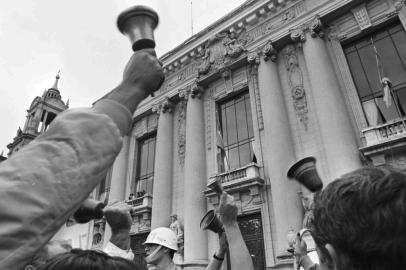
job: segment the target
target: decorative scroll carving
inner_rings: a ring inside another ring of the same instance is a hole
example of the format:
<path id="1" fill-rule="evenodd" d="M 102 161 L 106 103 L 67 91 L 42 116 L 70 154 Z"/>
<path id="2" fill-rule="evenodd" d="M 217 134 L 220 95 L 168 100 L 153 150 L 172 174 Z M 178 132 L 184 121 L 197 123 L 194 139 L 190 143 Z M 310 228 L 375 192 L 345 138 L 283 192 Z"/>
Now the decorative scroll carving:
<path id="1" fill-rule="evenodd" d="M 318 37 L 323 38 L 324 36 L 323 26 L 319 18 L 320 17 L 315 17 L 310 23 L 309 27 L 311 36 L 312 37 L 314 38 L 318 36 Z"/>
<path id="2" fill-rule="evenodd" d="M 186 111 L 187 101 L 183 100 L 179 102 L 179 106 L 178 123 L 178 153 L 179 163 L 182 168 L 184 165 L 185 156 L 186 136 Z"/>
<path id="3" fill-rule="evenodd" d="M 191 87 L 190 94 L 191 98 L 196 98 L 200 99 L 204 91 L 203 87 L 196 81 Z"/>
<path id="4" fill-rule="evenodd" d="M 303 75 L 299 65 L 297 51 L 293 45 L 289 45 L 283 49 L 283 53 L 285 61 L 286 68 L 288 72 L 288 82 L 291 89 L 291 95 L 293 100 L 293 104 L 296 114 L 300 121 L 304 126 L 305 130 L 307 130 L 308 122 L 308 112 L 306 95 L 303 83 Z"/>
<path id="5" fill-rule="evenodd" d="M 156 103 L 154 104 L 153 104 L 151 108 L 152 112 L 157 114 L 159 115 L 161 111 L 161 105 L 160 103 Z"/>
<path id="6" fill-rule="evenodd" d="M 260 60 L 258 52 L 252 52 L 248 54 L 247 58 L 247 62 L 252 66 L 258 65 L 260 64 Z"/>
<path id="7" fill-rule="evenodd" d="M 258 79 L 258 66 L 260 63 L 259 54 L 256 52 L 252 52 L 254 53 L 250 53 L 247 60 L 250 65 L 250 80 L 251 80 L 255 98 L 256 110 L 258 122 L 259 130 L 263 130 L 264 126 L 263 115 L 261 101 L 259 88 Z"/>
<path id="8" fill-rule="evenodd" d="M 365 3 L 351 10 L 361 30 L 365 29 L 371 26 L 372 24 L 366 7 Z"/>
<path id="9" fill-rule="evenodd" d="M 299 46 L 302 46 L 302 42 L 303 44 L 306 40 L 305 33 L 303 29 L 302 28 L 299 28 L 291 30 L 291 34 L 290 36 L 293 42 L 298 43 Z"/>
<path id="10" fill-rule="evenodd" d="M 183 99 L 187 101 L 189 96 L 190 90 L 190 86 L 186 86 L 188 87 L 182 88 L 178 90 L 180 100 L 181 99 Z"/>
<path id="11" fill-rule="evenodd" d="M 155 104 L 152 105 L 152 111 L 157 114 L 159 115 L 161 113 L 165 113 L 167 112 L 172 113 L 173 107 L 174 107 L 174 103 L 171 101 L 170 101 L 169 97 L 165 97 L 165 99 L 159 103 Z"/>
<path id="12" fill-rule="evenodd" d="M 265 45 L 262 50 L 262 52 L 264 55 L 264 60 L 267 61 L 270 59 L 273 63 L 274 62 L 277 60 L 277 51 L 273 46 L 271 41 L 268 41 Z"/>
<path id="13" fill-rule="evenodd" d="M 170 101 L 169 97 L 166 97 L 163 101 L 161 105 L 161 109 L 162 113 L 166 113 L 167 112 L 172 113 L 174 105 L 175 104 L 171 101 Z"/>
<path id="14" fill-rule="evenodd" d="M 398 0 L 398 1 L 394 3 L 396 4 L 394 4 L 396 12 L 399 12 L 404 6 L 405 8 L 406 2 L 406 0 Z"/>

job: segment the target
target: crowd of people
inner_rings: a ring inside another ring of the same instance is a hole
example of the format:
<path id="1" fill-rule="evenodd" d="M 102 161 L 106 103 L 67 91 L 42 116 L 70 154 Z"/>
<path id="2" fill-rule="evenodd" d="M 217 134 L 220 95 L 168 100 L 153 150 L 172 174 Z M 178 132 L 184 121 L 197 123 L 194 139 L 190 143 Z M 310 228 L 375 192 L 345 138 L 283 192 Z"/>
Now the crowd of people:
<path id="1" fill-rule="evenodd" d="M 130 248 L 131 207 L 123 203 L 114 203 L 104 208 L 104 215 L 112 230 L 112 235 L 104 251 L 73 249 L 66 243 L 50 239 L 74 212 L 105 175 L 122 147 L 122 139 L 130 130 L 133 113 L 141 101 L 159 88 L 164 79 L 162 67 L 153 50 L 145 49 L 134 53 L 125 69 L 122 82 L 90 108 L 70 109 L 60 114 L 45 133 L 0 165 L 0 269 L 51 270 L 101 269 L 110 270 L 117 269 L 121 270 L 138 269 L 133 260 L 133 254 Z M 320 264 L 314 264 L 307 255 L 305 242 L 298 235 L 294 254 L 299 265 L 305 269 L 370 270 L 382 270 L 403 269 L 406 263 L 406 176 L 403 172 L 388 168 L 363 168 L 350 173 L 332 182 L 315 197 L 313 223 L 310 230 L 315 242 Z M 232 269 L 253 270 L 254 266 L 237 223 L 237 209 L 230 194 L 222 193 L 217 212 L 225 230 L 219 237 L 219 247 L 206 269 L 220 269 L 227 252 Z M 150 233 L 145 243 L 146 262 L 161 270 L 172 270 L 177 268 L 172 259 L 178 248 L 176 235 L 168 228 L 157 228 Z"/>

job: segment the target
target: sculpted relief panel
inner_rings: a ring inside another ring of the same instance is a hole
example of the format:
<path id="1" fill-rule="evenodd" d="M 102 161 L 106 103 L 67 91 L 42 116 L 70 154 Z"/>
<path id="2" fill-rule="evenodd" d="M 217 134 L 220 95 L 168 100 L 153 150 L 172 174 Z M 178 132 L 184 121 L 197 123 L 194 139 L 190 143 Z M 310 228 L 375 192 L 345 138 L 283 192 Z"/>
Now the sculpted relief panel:
<path id="1" fill-rule="evenodd" d="M 245 45 L 247 43 L 245 30 L 239 31 L 239 33 L 227 31 L 221 32 L 213 36 L 207 40 L 203 48 L 200 53 L 201 59 L 201 64 L 197 67 L 198 77 L 204 75 L 208 74 L 213 71 L 221 70 L 227 65 L 230 59 L 239 57 L 242 53 L 246 51 Z"/>
<path id="2" fill-rule="evenodd" d="M 307 130 L 308 120 L 308 111 L 306 93 L 304 88 L 303 79 L 303 75 L 302 71 L 299 66 L 297 51 L 294 45 L 289 45 L 283 49 L 282 52 L 286 68 L 288 72 L 288 82 L 291 90 L 291 94 L 295 111 L 297 116 L 299 120 L 303 125 L 306 131 Z"/>

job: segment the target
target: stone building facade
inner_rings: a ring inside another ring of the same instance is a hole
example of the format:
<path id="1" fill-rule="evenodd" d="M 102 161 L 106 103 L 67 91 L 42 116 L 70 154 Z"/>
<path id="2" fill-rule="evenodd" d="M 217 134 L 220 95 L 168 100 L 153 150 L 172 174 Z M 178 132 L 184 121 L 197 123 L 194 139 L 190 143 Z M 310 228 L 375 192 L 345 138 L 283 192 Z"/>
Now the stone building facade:
<path id="1" fill-rule="evenodd" d="M 362 166 L 389 164 L 403 169 L 406 165 L 405 145 L 406 141 L 405 113 L 406 109 L 406 8 L 403 0 L 374 0 L 368 1 L 346 0 L 249 0 L 232 12 L 161 57 L 167 80 L 156 94 L 142 103 L 134 114 L 134 123 L 131 134 L 124 138 L 124 146 L 99 194 L 108 192 L 109 200 L 126 201 L 134 206 L 132 234 L 132 247 L 140 264 L 143 260 L 142 243 L 150 230 L 159 226 L 169 226 L 171 214 L 175 214 L 183 226 L 184 252 L 175 258 L 182 269 L 203 269 L 212 256 L 217 244 L 216 235 L 199 229 L 199 223 L 206 211 L 216 207 L 219 199 L 205 187 L 212 178 L 220 179 L 225 189 L 234 196 L 238 206 L 240 227 L 257 269 L 293 269 L 293 259 L 287 252 L 289 235 L 302 227 L 304 212 L 300 194 L 309 194 L 297 183 L 286 178 L 287 169 L 296 161 L 307 156 L 316 156 L 318 170 L 325 185 L 344 173 Z M 109 234 L 102 221 L 95 225 L 96 245 L 101 245 Z M 385 85 L 383 78 L 390 78 L 390 96 L 383 96 Z M 223 158 L 221 148 L 225 150 L 227 160 Z"/>

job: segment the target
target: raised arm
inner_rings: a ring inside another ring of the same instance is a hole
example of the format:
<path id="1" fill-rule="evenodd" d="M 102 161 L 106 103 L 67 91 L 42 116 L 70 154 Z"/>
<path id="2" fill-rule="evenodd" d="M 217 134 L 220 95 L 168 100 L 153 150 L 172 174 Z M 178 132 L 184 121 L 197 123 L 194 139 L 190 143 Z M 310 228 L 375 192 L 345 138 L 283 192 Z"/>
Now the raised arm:
<path id="1" fill-rule="evenodd" d="M 222 193 L 220 200 L 219 210 L 220 220 L 222 221 L 224 228 L 227 237 L 230 255 L 230 259 L 231 269 L 235 270 L 239 269 L 248 270 L 254 270 L 253 265 L 251 257 L 244 241 L 237 222 L 236 220 L 237 216 L 237 208 L 233 201 L 233 197 L 224 192 Z"/>
<path id="2" fill-rule="evenodd" d="M 227 238 L 225 233 L 221 233 L 220 235 L 219 233 L 219 247 L 217 251 L 213 254 L 213 257 L 210 262 L 206 269 L 207 270 L 220 270 L 223 262 L 226 256 L 226 253 L 228 249 L 228 245 Z"/>
<path id="3" fill-rule="evenodd" d="M 53 121 L 48 130 L 6 161 L 2 162 L 0 166 L 0 269 L 18 269 L 49 240 L 72 214 L 106 174 L 107 170 L 111 167 L 122 146 L 122 136 L 127 134 L 131 126 L 133 113 L 139 103 L 152 92 L 159 87 L 164 77 L 161 66 L 158 61 L 153 50 L 142 50 L 133 54 L 125 70 L 122 82 L 107 95 L 90 108 L 68 110 L 62 113 Z"/>

